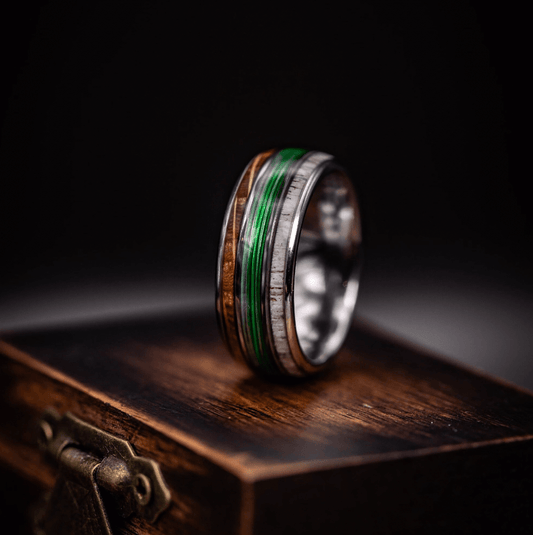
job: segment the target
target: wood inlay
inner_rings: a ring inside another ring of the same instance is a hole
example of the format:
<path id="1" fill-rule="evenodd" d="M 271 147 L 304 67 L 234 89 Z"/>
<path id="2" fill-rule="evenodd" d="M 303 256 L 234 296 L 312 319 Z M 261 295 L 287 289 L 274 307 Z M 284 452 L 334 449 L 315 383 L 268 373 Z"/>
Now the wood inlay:
<path id="1" fill-rule="evenodd" d="M 229 215 L 223 240 L 223 254 L 220 267 L 220 285 L 217 303 L 217 309 L 221 326 L 227 346 L 233 356 L 238 360 L 245 361 L 245 357 L 240 344 L 235 314 L 235 301 L 234 297 L 235 287 L 235 265 L 239 235 L 245 206 L 253 183 L 260 169 L 266 161 L 275 151 L 272 149 L 259 154 L 249 163 L 240 180 L 233 198 L 228 207 Z"/>

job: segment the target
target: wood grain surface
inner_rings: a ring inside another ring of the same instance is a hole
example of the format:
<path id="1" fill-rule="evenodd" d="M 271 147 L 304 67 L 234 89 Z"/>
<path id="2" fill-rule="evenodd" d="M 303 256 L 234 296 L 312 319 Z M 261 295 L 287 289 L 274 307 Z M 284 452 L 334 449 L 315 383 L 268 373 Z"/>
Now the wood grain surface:
<path id="1" fill-rule="evenodd" d="M 219 259 L 221 276 L 220 287 L 217 297 L 217 306 L 219 325 L 230 352 L 237 361 L 245 362 L 245 356 L 240 343 L 237 328 L 237 322 L 235 308 L 235 271 L 237 250 L 243 215 L 248 197 L 254 181 L 262 166 L 275 151 L 272 149 L 261 153 L 254 157 L 245 170 L 237 187 L 232 205 L 228 209 L 230 210 L 222 246 L 223 258 Z"/>
<path id="2" fill-rule="evenodd" d="M 278 533 L 283 527 L 295 533 L 323 533 L 333 526 L 335 533 L 352 533 L 355 527 L 372 526 L 371 533 L 412 532 L 465 532 L 488 531 L 506 518 L 525 526 L 530 514 L 533 441 L 533 398 L 529 393 L 477 374 L 384 335 L 368 325 L 355 325 L 338 359 L 321 375 L 306 379 L 266 381 L 232 360 L 219 338 L 214 315 L 206 317 L 171 318 L 4 336 L 0 346 L 1 411 L 0 458 L 18 473 L 44 488 L 52 486 L 55 471 L 41 460 L 30 426 L 47 406 L 69 411 L 131 442 L 139 454 L 157 459 L 172 490 L 173 504 L 154 527 L 138 520 L 118 526 L 120 533 Z"/>

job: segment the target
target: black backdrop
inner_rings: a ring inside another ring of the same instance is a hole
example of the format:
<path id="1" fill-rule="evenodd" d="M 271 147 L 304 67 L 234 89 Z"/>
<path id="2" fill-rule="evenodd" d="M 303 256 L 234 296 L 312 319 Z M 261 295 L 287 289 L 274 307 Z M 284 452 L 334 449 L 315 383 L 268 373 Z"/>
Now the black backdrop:
<path id="1" fill-rule="evenodd" d="M 267 148 L 293 146 L 323 150 L 336 155 L 354 177 L 363 208 L 368 281 L 377 273 L 394 279 L 407 266 L 413 280 L 425 273 L 421 266 L 445 266 L 448 274 L 470 272 L 472 280 L 486 275 L 508 281 L 529 292 L 531 271 L 530 240 L 532 225 L 521 159 L 526 147 L 520 132 L 527 51 L 525 16 L 509 3 L 492 8 L 489 3 L 458 1 L 353 2 L 343 8 L 330 2 L 303 10 L 266 6 L 244 10 L 222 4 L 125 1 L 53 1 L 2 6 L 3 131 L 0 155 L 1 257 L 0 297 L 11 304 L 44 284 L 111 278 L 118 283 L 133 276 L 146 280 L 172 274 L 212 283 L 221 221 L 229 194 L 244 165 L 256 153 Z"/>

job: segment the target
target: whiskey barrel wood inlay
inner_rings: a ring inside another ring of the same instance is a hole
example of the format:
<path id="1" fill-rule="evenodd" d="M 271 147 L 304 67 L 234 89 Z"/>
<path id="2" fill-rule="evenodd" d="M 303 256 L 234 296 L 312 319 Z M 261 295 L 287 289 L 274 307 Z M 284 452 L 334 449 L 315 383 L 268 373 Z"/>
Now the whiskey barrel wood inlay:
<path id="1" fill-rule="evenodd" d="M 238 241 L 245 206 L 253 183 L 262 166 L 275 151 L 268 150 L 254 157 L 245 170 L 238 183 L 230 200 L 223 225 L 223 256 L 219 261 L 218 272 L 219 270 L 220 288 L 216 300 L 220 330 L 231 354 L 238 360 L 244 361 L 245 357 L 240 344 L 237 328 L 235 313 L 235 265 Z"/>

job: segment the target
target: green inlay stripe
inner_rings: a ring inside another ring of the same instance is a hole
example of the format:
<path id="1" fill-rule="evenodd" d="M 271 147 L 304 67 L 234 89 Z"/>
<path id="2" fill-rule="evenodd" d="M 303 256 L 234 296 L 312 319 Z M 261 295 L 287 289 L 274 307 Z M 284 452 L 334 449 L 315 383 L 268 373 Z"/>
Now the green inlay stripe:
<path id="1" fill-rule="evenodd" d="M 282 149 L 277 156 L 278 160 L 275 164 L 271 173 L 266 179 L 264 188 L 259 198 L 255 200 L 251 213 L 249 232 L 247 243 L 249 244 L 248 252 L 243 259 L 242 287 L 246 293 L 246 321 L 251 342 L 259 367 L 265 371 L 275 371 L 275 364 L 268 353 L 261 313 L 261 278 L 265 245 L 272 213 L 283 189 L 288 169 L 292 163 L 302 157 L 308 151 L 301 149 Z"/>

